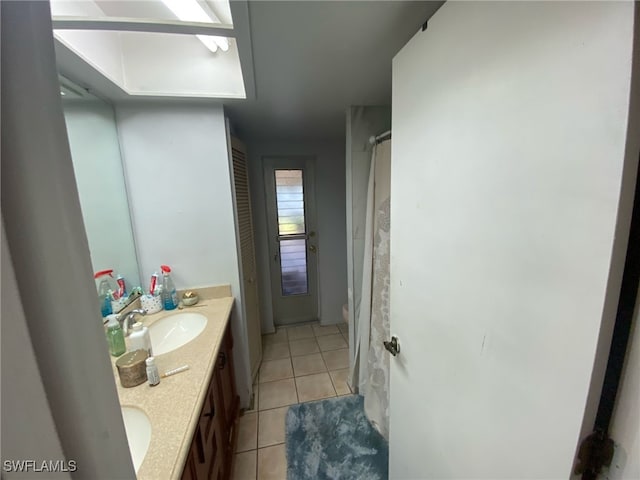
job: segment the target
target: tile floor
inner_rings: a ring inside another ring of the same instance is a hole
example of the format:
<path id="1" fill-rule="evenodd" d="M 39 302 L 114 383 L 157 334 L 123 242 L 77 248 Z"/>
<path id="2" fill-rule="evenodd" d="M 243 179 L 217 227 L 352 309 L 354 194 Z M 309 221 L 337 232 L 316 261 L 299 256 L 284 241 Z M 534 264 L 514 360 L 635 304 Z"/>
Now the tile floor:
<path id="1" fill-rule="evenodd" d="M 285 433 L 284 420 L 289 405 L 332 397 L 352 394 L 347 382 L 348 368 L 348 347 L 347 324 L 322 327 L 316 323 L 278 328 L 275 334 L 263 335 L 263 360 L 254 389 L 255 397 L 253 410 L 245 412 L 239 421 L 238 436 L 232 476 L 233 480 L 286 480 Z"/>

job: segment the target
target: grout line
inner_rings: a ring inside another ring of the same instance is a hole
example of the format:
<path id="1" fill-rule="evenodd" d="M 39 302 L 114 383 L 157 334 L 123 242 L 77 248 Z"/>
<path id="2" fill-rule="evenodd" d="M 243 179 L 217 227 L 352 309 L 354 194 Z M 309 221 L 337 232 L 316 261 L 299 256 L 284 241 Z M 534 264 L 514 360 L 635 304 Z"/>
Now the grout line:
<path id="1" fill-rule="evenodd" d="M 256 478 L 257 480 L 258 470 L 258 454 L 257 450 L 259 446 L 259 442 L 260 424 L 260 413 L 258 410 L 258 416 L 256 422 L 257 422 L 256 431 Z"/>
<path id="2" fill-rule="evenodd" d="M 261 412 L 265 412 L 278 409 L 291 407 L 292 406 L 296 404 L 290 404 L 288 405 L 283 405 L 278 407 L 274 407 L 263 410 L 261 410 Z"/>
<path id="3" fill-rule="evenodd" d="M 323 355 L 322 356 L 322 351 L 321 353 L 321 358 L 323 362 L 323 363 L 325 366 L 327 372 L 329 372 L 329 369 L 327 365 Z M 331 377 L 330 374 L 329 376 Z"/>
<path id="4" fill-rule="evenodd" d="M 289 365 L 291 368 L 292 376 L 269 381 L 265 382 L 260 382 L 262 373 L 261 371 L 262 365 L 265 362 L 263 361 L 260 367 L 260 372 L 259 385 L 261 384 L 284 380 L 295 377 L 295 374 L 293 368 L 293 364 L 290 356 L 286 358 L 287 359 L 289 360 Z M 285 360 L 285 358 L 281 359 L 275 360 L 273 361 L 280 361 Z"/>
<path id="5" fill-rule="evenodd" d="M 268 384 L 272 383 L 279 382 L 286 380 L 290 380 L 296 377 L 290 377 L 286 378 L 277 380 L 273 380 L 259 384 L 259 386 Z"/>
<path id="6" fill-rule="evenodd" d="M 295 376 L 294 378 L 296 379 L 299 378 L 308 377 L 306 376 L 316 375 L 324 373 L 328 373 L 329 371 L 330 370 L 326 369 L 324 371 L 317 372 L 304 374 Z M 325 367 L 326 368 L 326 364 Z"/>
<path id="7" fill-rule="evenodd" d="M 294 379 L 295 377 L 294 371 L 293 373 L 292 371 L 292 375 L 287 377 L 281 378 L 260 383 L 259 385 L 265 385 L 265 384 L 277 382 L 285 380 Z"/>
<path id="8" fill-rule="evenodd" d="M 273 447 L 280 445 L 283 445 L 287 442 L 282 442 L 271 445 L 268 445 L 264 447 L 259 448 L 256 450 L 262 450 Z"/>
<path id="9" fill-rule="evenodd" d="M 291 339 L 287 340 L 290 342 L 295 342 L 299 341 L 315 339 L 315 336 L 310 336 L 312 337 L 306 337 Z"/>
<path id="10" fill-rule="evenodd" d="M 296 392 L 297 403 L 299 404 L 300 402 L 300 397 L 298 392 L 297 383 L 294 376 L 294 384 Z"/>
<path id="11" fill-rule="evenodd" d="M 336 392 L 336 396 L 337 394 L 337 390 L 333 377 L 332 377 L 330 372 L 329 371 L 329 376 L 335 392 Z"/>
<path id="12" fill-rule="evenodd" d="M 265 449 L 265 448 L 274 447 L 279 445 L 283 445 L 287 442 L 284 441 L 282 442 L 275 443 L 267 445 L 266 445 L 262 447 L 258 447 L 258 450 Z"/>
<path id="13" fill-rule="evenodd" d="M 309 356 L 321 354 L 321 352 L 313 352 L 315 353 L 310 353 L 299 355 L 298 355 L 291 357 L 291 359 L 296 358 L 304 357 Z"/>
<path id="14" fill-rule="evenodd" d="M 302 356 L 308 356 L 322 353 L 319 350 L 318 352 L 308 353 L 297 355 L 291 356 L 292 360 L 294 358 L 304 357 Z"/>

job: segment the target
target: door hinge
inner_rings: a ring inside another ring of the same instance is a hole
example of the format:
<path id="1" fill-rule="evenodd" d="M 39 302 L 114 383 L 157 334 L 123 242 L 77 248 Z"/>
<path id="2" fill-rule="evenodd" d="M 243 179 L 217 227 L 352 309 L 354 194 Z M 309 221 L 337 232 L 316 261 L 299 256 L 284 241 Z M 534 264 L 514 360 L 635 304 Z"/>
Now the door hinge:
<path id="1" fill-rule="evenodd" d="M 595 431 L 585 438 L 581 443 L 578 452 L 574 469 L 574 474 L 581 475 L 583 480 L 595 480 L 603 467 L 610 466 L 614 453 L 614 442 L 604 431 Z"/>

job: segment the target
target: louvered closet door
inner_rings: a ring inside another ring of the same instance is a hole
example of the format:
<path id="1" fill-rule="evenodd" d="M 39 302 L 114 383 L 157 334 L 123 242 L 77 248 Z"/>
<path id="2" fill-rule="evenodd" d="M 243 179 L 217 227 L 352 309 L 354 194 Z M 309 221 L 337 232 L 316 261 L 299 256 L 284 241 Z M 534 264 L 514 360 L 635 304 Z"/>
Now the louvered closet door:
<path id="1" fill-rule="evenodd" d="M 250 192 L 245 147 L 238 139 L 231 137 L 234 180 L 235 186 L 235 196 L 240 242 L 240 252 L 242 268 L 242 278 L 244 285 L 244 298 L 249 348 L 250 364 L 253 378 L 255 378 L 262 356 L 260 319 L 259 310 L 253 227 L 251 212 Z"/>

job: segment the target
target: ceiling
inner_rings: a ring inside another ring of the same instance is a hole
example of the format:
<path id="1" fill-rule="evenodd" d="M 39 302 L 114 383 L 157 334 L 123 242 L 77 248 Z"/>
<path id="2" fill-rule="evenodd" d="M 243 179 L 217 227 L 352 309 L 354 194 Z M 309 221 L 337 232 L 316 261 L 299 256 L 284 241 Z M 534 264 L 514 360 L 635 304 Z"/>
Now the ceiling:
<path id="1" fill-rule="evenodd" d="M 255 85 L 255 99 L 224 101 L 225 108 L 239 137 L 249 140 L 324 140 L 345 138 L 345 110 L 352 105 L 391 105 L 391 88 L 392 58 L 436 11 L 443 2 L 429 1 L 413 2 L 392 0 L 324 1 L 297 0 L 293 1 L 259 1 L 248 1 L 248 13 L 234 19 L 235 26 L 250 35 L 250 47 L 240 52 L 246 84 Z M 76 56 L 56 45 L 56 53 L 61 73 L 97 95 L 115 102 L 138 100 L 128 95 Z M 176 101 L 194 103 L 219 103 L 221 100 L 161 98 L 162 101 Z M 253 73 L 245 66 L 253 64 Z"/>
<path id="2" fill-rule="evenodd" d="M 255 1 L 249 3 L 249 13 L 256 91 L 256 100 L 226 102 L 226 110 L 241 135 L 246 138 L 299 140 L 343 138 L 345 134 L 345 110 L 352 105 L 391 105 L 391 65 L 393 57 L 443 2 L 365 1 Z"/>

